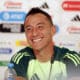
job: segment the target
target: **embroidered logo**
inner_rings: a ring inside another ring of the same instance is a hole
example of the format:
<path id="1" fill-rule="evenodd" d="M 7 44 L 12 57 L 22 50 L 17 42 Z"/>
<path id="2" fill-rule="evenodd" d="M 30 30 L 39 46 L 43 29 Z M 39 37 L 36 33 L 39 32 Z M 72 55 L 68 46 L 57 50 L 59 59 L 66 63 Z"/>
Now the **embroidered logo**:
<path id="1" fill-rule="evenodd" d="M 40 80 L 40 79 L 36 73 L 32 76 L 31 80 Z"/>

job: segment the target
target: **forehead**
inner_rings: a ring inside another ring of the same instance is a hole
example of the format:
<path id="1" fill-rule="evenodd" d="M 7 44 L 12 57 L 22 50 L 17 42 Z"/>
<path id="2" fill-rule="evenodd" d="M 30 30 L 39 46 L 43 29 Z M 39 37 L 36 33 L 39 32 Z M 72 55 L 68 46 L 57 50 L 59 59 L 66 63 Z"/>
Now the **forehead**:
<path id="1" fill-rule="evenodd" d="M 33 19 L 33 21 L 38 20 L 43 20 L 41 21 L 46 20 L 48 20 L 47 16 L 43 15 L 45 14 L 38 13 L 37 14 L 33 14 L 28 16 L 25 21 L 27 22 L 30 21 L 30 23 Z"/>

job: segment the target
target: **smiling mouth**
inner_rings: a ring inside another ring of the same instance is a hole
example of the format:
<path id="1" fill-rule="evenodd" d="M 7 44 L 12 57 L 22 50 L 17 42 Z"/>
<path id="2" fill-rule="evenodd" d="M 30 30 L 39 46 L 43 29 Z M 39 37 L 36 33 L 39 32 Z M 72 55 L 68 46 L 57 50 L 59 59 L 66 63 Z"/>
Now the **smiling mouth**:
<path id="1" fill-rule="evenodd" d="M 43 39 L 40 38 L 38 39 L 33 39 L 32 41 L 36 43 L 37 42 L 41 41 Z"/>

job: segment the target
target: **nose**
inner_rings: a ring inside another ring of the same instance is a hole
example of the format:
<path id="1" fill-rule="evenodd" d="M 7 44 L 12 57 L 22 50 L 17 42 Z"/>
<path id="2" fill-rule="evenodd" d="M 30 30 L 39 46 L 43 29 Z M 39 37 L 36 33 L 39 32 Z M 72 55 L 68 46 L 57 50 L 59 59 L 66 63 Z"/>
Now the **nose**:
<path id="1" fill-rule="evenodd" d="M 37 36 L 38 34 L 38 30 L 35 28 L 34 27 L 32 34 L 33 36 Z"/>

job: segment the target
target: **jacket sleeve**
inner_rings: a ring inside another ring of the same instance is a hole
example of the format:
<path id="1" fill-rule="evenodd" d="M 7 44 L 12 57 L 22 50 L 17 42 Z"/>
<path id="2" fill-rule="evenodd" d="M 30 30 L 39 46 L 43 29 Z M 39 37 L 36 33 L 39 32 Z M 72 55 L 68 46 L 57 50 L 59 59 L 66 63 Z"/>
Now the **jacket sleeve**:
<path id="1" fill-rule="evenodd" d="M 26 65 L 27 61 L 26 62 L 25 64 L 25 57 L 21 54 L 17 53 L 19 54 L 15 54 L 11 59 L 10 62 L 14 64 L 14 68 L 17 74 L 17 76 L 27 77 L 26 76 L 26 75 L 27 63 Z"/>
<path id="2" fill-rule="evenodd" d="M 73 51 L 72 52 L 68 52 L 66 55 L 65 59 L 64 60 L 66 64 L 66 66 L 68 78 L 76 77 L 80 77 L 80 54 L 77 53 Z"/>

